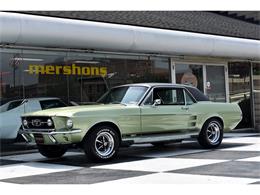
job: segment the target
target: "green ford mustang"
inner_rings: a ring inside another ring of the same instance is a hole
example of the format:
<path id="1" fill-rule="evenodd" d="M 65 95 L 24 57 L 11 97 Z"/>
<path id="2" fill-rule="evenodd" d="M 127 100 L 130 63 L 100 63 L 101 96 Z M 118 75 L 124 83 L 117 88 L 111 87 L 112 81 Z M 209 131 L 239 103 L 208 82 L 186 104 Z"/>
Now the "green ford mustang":
<path id="1" fill-rule="evenodd" d="M 77 146 L 83 148 L 88 158 L 97 161 L 103 161 L 112 159 L 117 153 L 119 147 L 121 146 L 142 143 L 151 143 L 156 146 L 193 137 L 197 138 L 202 147 L 207 148 L 213 148 L 217 147 L 221 144 L 224 130 L 230 130 L 235 128 L 242 118 L 242 114 L 238 105 L 233 103 L 217 103 L 209 101 L 207 97 L 194 87 L 183 85 L 179 85 L 156 83 L 147 83 L 143 84 L 132 84 L 115 87 L 102 96 L 95 105 L 78 106 L 50 109 L 22 115 L 22 121 L 23 127 L 20 132 L 27 141 L 35 141 L 41 154 L 47 157 L 52 158 L 60 157 L 65 153 L 69 146 Z"/>

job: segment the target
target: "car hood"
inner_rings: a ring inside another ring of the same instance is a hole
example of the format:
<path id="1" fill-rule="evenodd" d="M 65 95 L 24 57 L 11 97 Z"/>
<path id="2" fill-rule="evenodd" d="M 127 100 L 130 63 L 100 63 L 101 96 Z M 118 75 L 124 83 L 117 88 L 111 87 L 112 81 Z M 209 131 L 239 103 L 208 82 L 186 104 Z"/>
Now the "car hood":
<path id="1" fill-rule="evenodd" d="M 106 110 L 113 110 L 125 108 L 127 107 L 126 105 L 118 104 L 99 104 L 97 105 L 88 105 L 74 106 L 58 108 L 50 109 L 43 110 L 29 113 L 24 114 L 23 116 L 65 116 L 70 117 L 76 114 L 76 113 L 85 112 L 99 111 Z"/>

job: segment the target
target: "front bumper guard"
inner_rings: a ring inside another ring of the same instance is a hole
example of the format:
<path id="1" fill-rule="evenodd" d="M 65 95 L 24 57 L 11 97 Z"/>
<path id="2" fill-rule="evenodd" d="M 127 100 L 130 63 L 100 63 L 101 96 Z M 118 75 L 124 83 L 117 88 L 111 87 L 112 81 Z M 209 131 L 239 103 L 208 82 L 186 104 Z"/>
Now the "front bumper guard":
<path id="1" fill-rule="evenodd" d="M 31 135 L 36 134 L 38 134 L 47 135 L 53 143 L 57 143 L 57 141 L 54 136 L 54 135 L 63 134 L 63 135 L 66 134 L 72 134 L 81 133 L 81 130 L 79 129 L 75 129 L 71 131 L 61 131 L 45 130 L 47 129 L 41 130 L 30 130 L 32 129 L 28 130 L 23 130 L 25 129 L 21 130 L 20 129 L 19 134 L 24 138 L 26 142 L 30 142 L 35 138 Z"/>

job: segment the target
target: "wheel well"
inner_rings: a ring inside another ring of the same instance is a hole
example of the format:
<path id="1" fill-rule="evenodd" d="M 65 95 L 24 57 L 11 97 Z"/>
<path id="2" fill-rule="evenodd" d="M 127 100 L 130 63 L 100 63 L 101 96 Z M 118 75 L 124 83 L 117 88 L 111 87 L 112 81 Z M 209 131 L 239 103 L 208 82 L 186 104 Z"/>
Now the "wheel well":
<path id="1" fill-rule="evenodd" d="M 108 126 L 113 128 L 118 134 L 119 138 L 119 142 L 121 143 L 121 134 L 119 129 L 117 125 L 111 122 L 101 122 L 99 123 L 98 123 L 91 127 L 87 132 L 83 139 L 84 140 L 87 136 L 88 138 L 88 136 L 93 130 L 99 126 Z"/>
<path id="2" fill-rule="evenodd" d="M 202 127 L 203 128 L 207 121 L 214 119 L 218 120 L 221 124 L 224 130 L 224 123 L 222 119 L 220 117 L 214 116 L 215 117 L 208 118 L 204 123 Z"/>

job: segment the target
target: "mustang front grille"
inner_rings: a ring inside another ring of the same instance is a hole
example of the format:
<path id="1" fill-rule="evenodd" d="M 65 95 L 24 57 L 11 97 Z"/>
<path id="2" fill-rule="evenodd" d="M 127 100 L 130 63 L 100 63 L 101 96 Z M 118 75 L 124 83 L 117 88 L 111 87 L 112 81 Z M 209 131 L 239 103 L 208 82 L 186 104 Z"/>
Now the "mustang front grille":
<path id="1" fill-rule="evenodd" d="M 22 117 L 22 124 L 24 129 L 54 129 L 54 124 L 51 118 L 52 117 Z"/>

